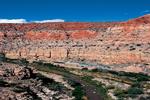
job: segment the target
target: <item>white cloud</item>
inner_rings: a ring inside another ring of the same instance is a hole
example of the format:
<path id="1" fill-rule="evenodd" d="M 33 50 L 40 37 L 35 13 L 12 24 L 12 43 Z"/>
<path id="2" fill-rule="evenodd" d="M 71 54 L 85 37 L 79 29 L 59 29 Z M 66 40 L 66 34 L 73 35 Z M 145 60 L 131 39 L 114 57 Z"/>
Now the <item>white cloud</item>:
<path id="1" fill-rule="evenodd" d="M 0 23 L 26 23 L 28 22 L 24 19 L 0 19 Z"/>
<path id="2" fill-rule="evenodd" d="M 145 11 L 141 11 L 141 14 L 150 13 L 150 10 L 143 10 Z"/>
<path id="3" fill-rule="evenodd" d="M 41 23 L 54 22 L 65 22 L 65 20 L 61 19 L 57 19 L 47 20 L 35 21 L 31 21 L 29 22 L 25 19 L 0 19 L 0 23 L 33 23 L 31 22 L 36 23 Z"/>
<path id="4" fill-rule="evenodd" d="M 37 21 L 33 21 L 33 22 L 37 23 L 41 23 L 54 22 L 65 22 L 65 20 L 61 19 L 53 19 L 51 20 L 47 20 Z"/>
<path id="5" fill-rule="evenodd" d="M 146 13 L 150 12 L 150 10 L 146 10 L 142 12 Z"/>

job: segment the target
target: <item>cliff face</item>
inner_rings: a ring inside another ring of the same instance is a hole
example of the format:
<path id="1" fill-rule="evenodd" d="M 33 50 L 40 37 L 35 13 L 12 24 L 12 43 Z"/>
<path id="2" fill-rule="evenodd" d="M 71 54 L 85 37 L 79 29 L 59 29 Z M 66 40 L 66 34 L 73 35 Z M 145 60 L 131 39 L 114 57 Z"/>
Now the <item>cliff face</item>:
<path id="1" fill-rule="evenodd" d="M 25 24 L 0 24 L 0 52 L 5 53 L 7 57 L 12 58 L 26 58 L 30 60 L 36 60 L 38 59 L 48 61 L 73 61 L 96 62 L 96 63 L 108 65 L 112 67 L 112 69 L 119 70 L 139 72 L 149 72 L 150 68 L 150 15 L 146 15 L 141 17 L 131 20 L 125 22 L 107 23 L 45 23 L 39 24 L 35 23 Z"/>

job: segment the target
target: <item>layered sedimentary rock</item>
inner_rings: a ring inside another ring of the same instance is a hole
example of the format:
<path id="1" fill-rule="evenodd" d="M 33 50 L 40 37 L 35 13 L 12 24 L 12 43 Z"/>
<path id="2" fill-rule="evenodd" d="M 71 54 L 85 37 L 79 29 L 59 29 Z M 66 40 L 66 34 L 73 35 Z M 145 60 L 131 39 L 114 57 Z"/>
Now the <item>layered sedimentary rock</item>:
<path id="1" fill-rule="evenodd" d="M 25 58 L 29 60 L 39 60 L 37 59 L 48 61 L 75 61 L 94 62 L 107 65 L 112 66 L 113 69 L 117 70 L 121 70 L 137 72 L 149 72 L 150 65 L 150 15 L 146 15 L 141 17 L 127 21 L 123 22 L 99 23 L 73 23 L 69 22 L 63 23 L 44 23 L 14 24 L 0 24 L 0 52 L 5 53 L 7 57 L 12 58 Z"/>

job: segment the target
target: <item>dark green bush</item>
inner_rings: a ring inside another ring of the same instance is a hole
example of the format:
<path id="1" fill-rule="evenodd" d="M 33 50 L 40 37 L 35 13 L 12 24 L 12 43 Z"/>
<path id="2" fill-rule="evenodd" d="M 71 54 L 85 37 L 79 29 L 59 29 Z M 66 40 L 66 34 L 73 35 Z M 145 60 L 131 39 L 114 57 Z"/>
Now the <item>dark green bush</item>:
<path id="1" fill-rule="evenodd" d="M 65 87 L 61 84 L 57 83 L 48 83 L 47 86 L 49 89 L 57 91 L 62 91 L 64 88 Z"/>
<path id="2" fill-rule="evenodd" d="M 19 61 L 21 61 L 21 64 L 27 66 L 29 64 L 29 60 L 28 62 L 25 58 L 23 58 Z"/>
<path id="3" fill-rule="evenodd" d="M 3 87 L 7 85 L 7 82 L 6 82 L 1 79 L 0 80 L 0 87 Z"/>
<path id="4" fill-rule="evenodd" d="M 83 79 L 83 80 L 91 82 L 89 81 L 92 81 L 93 77 L 91 76 L 85 76 L 81 78 Z"/>
<path id="5" fill-rule="evenodd" d="M 118 88 L 116 90 L 115 88 L 114 95 L 117 96 L 119 98 L 121 98 L 125 96 L 126 92 L 125 90 L 122 90 Z"/>
<path id="6" fill-rule="evenodd" d="M 128 89 L 127 93 L 130 94 L 143 94 L 143 90 L 139 88 L 135 87 L 132 87 Z"/>
<path id="7" fill-rule="evenodd" d="M 128 96 L 132 97 L 133 98 L 140 94 L 143 94 L 143 90 L 140 88 L 136 87 L 132 87 L 127 90 Z"/>
<path id="8" fill-rule="evenodd" d="M 141 82 L 142 81 L 149 81 L 150 79 L 150 77 L 146 75 L 142 74 L 138 74 L 140 75 L 137 75 L 137 81 Z"/>
<path id="9" fill-rule="evenodd" d="M 13 88 L 13 91 L 17 93 L 19 93 L 27 91 L 25 88 L 19 87 L 17 86 Z"/>
<path id="10" fill-rule="evenodd" d="M 0 53 L 0 61 L 6 61 L 6 58 L 4 53 Z"/>
<path id="11" fill-rule="evenodd" d="M 85 94 L 85 92 L 81 84 L 77 82 L 76 82 L 73 80 L 68 80 L 68 82 L 73 88 L 74 86 L 74 90 L 72 92 L 72 96 L 76 97 L 75 98 L 75 100 L 82 100 L 82 99 Z"/>
<path id="12" fill-rule="evenodd" d="M 78 87 L 77 85 L 73 91 L 72 95 L 75 96 L 75 100 L 84 100 L 82 99 L 85 93 L 84 92 L 83 88 L 79 85 Z"/>
<path id="13" fill-rule="evenodd" d="M 90 70 L 93 72 L 98 72 L 99 71 L 96 67 L 95 69 Z"/>
<path id="14" fill-rule="evenodd" d="M 95 86 L 96 88 L 103 98 L 108 98 L 107 93 L 107 89 L 104 87 L 103 87 L 101 83 L 91 79 L 93 79 L 93 77 L 91 76 L 86 76 L 82 77 L 82 79 L 83 80 L 88 83 Z"/>
<path id="15" fill-rule="evenodd" d="M 141 87 L 141 83 L 140 82 L 136 82 L 132 84 L 132 87 L 136 87 L 140 88 Z"/>
<path id="16" fill-rule="evenodd" d="M 114 89 L 115 87 L 116 86 L 110 85 L 106 88 L 109 89 Z"/>

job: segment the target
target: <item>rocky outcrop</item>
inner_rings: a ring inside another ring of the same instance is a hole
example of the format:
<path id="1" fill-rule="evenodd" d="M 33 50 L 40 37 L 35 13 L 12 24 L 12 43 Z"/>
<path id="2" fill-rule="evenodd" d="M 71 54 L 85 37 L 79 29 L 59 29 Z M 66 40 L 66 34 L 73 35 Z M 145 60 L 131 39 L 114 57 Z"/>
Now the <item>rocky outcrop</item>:
<path id="1" fill-rule="evenodd" d="M 25 67 L 21 65 L 9 63 L 3 62 L 1 62 L 0 67 L 0 100 L 56 100 L 54 99 L 63 100 L 73 100 L 73 96 L 71 95 L 72 91 L 59 82 L 59 83 L 54 81 L 52 78 L 48 78 L 42 75 L 36 71 L 34 70 L 33 72 L 33 67 L 31 70 L 31 66 Z"/>
<path id="2" fill-rule="evenodd" d="M 21 67 L 18 65 L 5 63 L 1 63 L 0 68 L 0 79 L 9 80 L 7 81 L 12 80 L 10 81 L 14 80 L 14 81 L 18 80 L 31 78 L 31 76 L 33 76 L 32 70 L 29 68 L 23 66 Z"/>
<path id="3" fill-rule="evenodd" d="M 143 64 L 145 65 L 140 67 L 140 72 L 148 72 L 150 65 L 150 41 L 149 43 L 150 37 L 150 15 L 146 15 L 141 17 L 127 21 L 123 22 L 101 23 L 62 23 L 44 23 L 16 24 L 0 24 L 0 52 L 5 53 L 7 57 L 12 58 L 25 58 L 29 60 L 34 60 L 57 61 L 88 61 L 107 65 L 112 66 L 116 65 L 115 70 L 118 65 L 130 64 L 127 70 L 130 70 L 131 66 L 136 66 L 136 64 Z M 119 69 L 123 67 L 122 65 Z"/>

